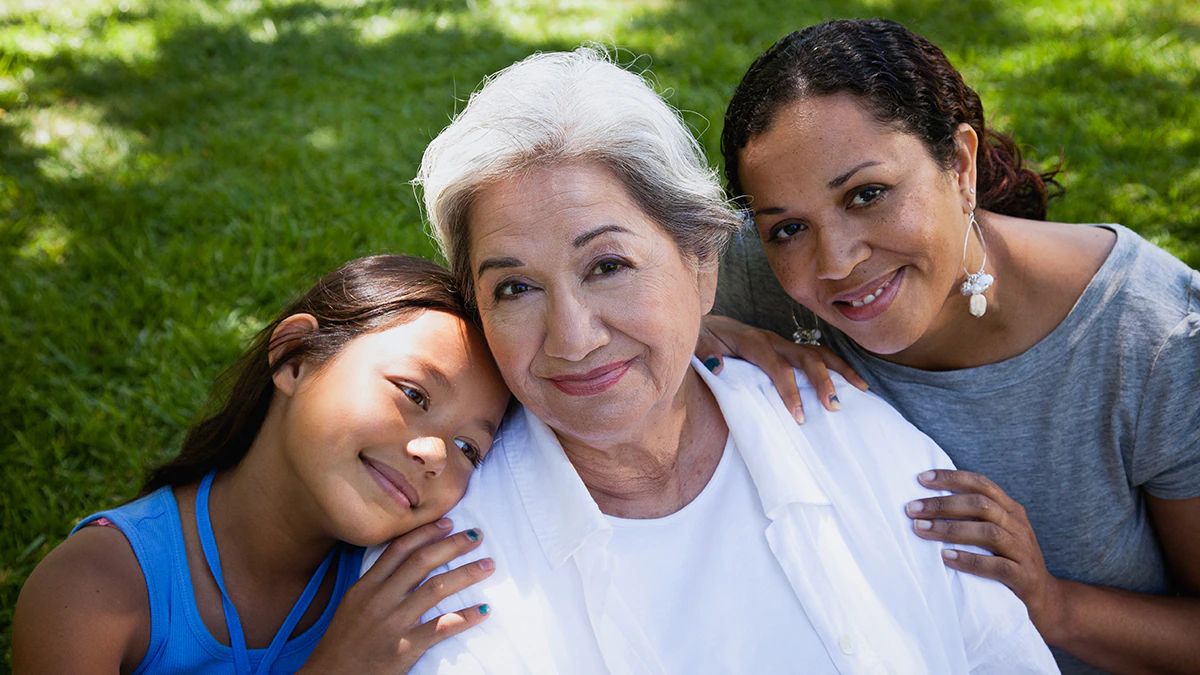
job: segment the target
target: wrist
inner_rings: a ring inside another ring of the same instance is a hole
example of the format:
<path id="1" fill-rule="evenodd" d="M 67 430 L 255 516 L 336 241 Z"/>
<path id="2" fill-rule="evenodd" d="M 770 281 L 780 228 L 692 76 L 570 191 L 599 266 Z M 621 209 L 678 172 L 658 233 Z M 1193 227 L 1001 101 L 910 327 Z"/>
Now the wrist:
<path id="1" fill-rule="evenodd" d="M 1048 601 L 1035 618 L 1031 611 L 1031 618 L 1048 646 L 1063 648 L 1071 641 L 1075 629 L 1074 610 L 1077 583 L 1052 577 L 1051 578 Z"/>

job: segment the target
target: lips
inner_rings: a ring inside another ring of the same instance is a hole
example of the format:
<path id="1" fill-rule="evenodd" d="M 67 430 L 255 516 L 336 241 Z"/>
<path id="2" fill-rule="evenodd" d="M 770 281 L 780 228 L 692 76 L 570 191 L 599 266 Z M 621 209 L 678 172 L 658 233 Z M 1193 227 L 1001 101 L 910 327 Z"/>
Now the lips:
<path id="1" fill-rule="evenodd" d="M 883 276 L 853 291 L 836 295 L 832 302 L 833 306 L 851 321 L 865 321 L 875 318 L 884 312 L 895 298 L 902 283 L 906 267 Z"/>
<path id="2" fill-rule="evenodd" d="M 390 495 L 402 508 L 415 508 L 420 501 L 416 491 L 400 472 L 381 462 L 373 462 L 365 457 L 361 457 L 367 470 L 384 491 Z"/>
<path id="3" fill-rule="evenodd" d="M 557 388 L 565 394 L 573 396 L 589 396 L 603 393 L 617 384 L 627 371 L 633 359 L 609 363 L 582 374 L 564 374 L 546 378 Z"/>

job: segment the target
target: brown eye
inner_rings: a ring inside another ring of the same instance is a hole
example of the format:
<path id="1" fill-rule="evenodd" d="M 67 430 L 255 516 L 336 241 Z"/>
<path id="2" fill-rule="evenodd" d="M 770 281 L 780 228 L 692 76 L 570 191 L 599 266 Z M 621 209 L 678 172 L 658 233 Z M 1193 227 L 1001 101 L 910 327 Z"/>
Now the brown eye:
<path id="1" fill-rule="evenodd" d="M 401 383 L 397 383 L 396 385 L 408 399 L 423 409 L 428 410 L 429 400 L 427 396 L 417 388 Z"/>
<path id="2" fill-rule="evenodd" d="M 869 186 L 858 191 L 851 200 L 851 206 L 866 206 L 877 200 L 885 192 L 884 188 L 876 186 Z"/>
<path id="3" fill-rule="evenodd" d="M 772 234 L 771 239 L 776 241 L 788 239 L 798 233 L 807 229 L 806 225 L 796 222 L 788 222 L 776 228 Z"/>
<path id="4" fill-rule="evenodd" d="M 471 462 L 473 466 L 477 467 L 480 463 L 482 459 L 482 453 L 469 442 L 461 439 L 455 439 L 454 442 L 459 448 L 467 459 Z"/>

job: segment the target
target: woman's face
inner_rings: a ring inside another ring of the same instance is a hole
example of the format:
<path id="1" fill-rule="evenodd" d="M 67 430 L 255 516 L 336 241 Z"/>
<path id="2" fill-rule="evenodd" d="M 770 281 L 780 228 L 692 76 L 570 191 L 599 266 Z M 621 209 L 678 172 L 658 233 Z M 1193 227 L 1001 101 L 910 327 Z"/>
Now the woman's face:
<path id="1" fill-rule="evenodd" d="M 487 341 L 513 394 L 551 428 L 576 440 L 598 444 L 621 441 L 661 414 L 680 390 L 699 333 L 700 319 L 712 306 L 717 274 L 712 264 L 699 271 L 681 253 L 671 237 L 634 204 L 619 181 L 606 168 L 585 164 L 536 168 L 483 190 L 470 209 L 470 263 Z"/>
<path id="2" fill-rule="evenodd" d="M 490 447 L 510 396 L 478 331 L 457 317 L 441 311 L 425 311 L 406 323 L 355 338 L 335 358 L 315 370 L 301 362 L 295 369 L 285 366 L 275 380 L 288 397 L 285 412 L 285 459 L 311 492 L 329 527 L 342 539 L 358 545 L 376 544 L 442 517 L 462 497 L 474 467 Z"/>
<path id="3" fill-rule="evenodd" d="M 971 201 L 967 189 L 974 184 L 974 135 L 965 124 L 955 168 L 945 170 L 934 161 L 918 137 L 881 126 L 849 94 L 806 98 L 782 108 L 767 131 L 752 138 L 738 156 L 742 187 L 750 197 L 755 223 L 772 269 L 789 295 L 873 353 L 898 354 L 923 338 L 939 335 L 968 313 L 957 286 L 963 277 L 963 244 Z"/>

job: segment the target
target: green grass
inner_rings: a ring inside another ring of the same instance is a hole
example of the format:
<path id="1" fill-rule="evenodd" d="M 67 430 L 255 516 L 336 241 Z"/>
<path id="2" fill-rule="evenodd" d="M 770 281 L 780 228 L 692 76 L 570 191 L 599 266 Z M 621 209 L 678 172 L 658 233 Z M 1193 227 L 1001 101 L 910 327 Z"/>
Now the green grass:
<path id="1" fill-rule="evenodd" d="M 1065 0 L 1053 12 L 1023 0 L 948 3 L 810 0 L 763 5 L 717 0 L 574 2 L 411 0 L 0 0 L 0 302 L 0 672 L 10 669 L 11 608 L 28 573 L 82 515 L 130 497 L 146 467 L 172 454 L 216 374 L 287 297 L 348 257 L 391 250 L 432 255 L 409 181 L 423 149 L 483 76 L 537 50 L 566 49 L 587 38 L 620 46 L 625 60 L 639 54 L 694 126 L 715 158 L 724 102 L 751 59 L 785 32 L 828 17 L 881 15 L 897 19 L 941 45 L 981 94 L 994 124 L 1013 133 L 1039 166 L 1065 158 L 1067 196 L 1051 206 L 1052 219 L 1125 222 L 1195 267 L 1200 264 L 1200 9 L 1186 0 L 1135 3 Z"/>

